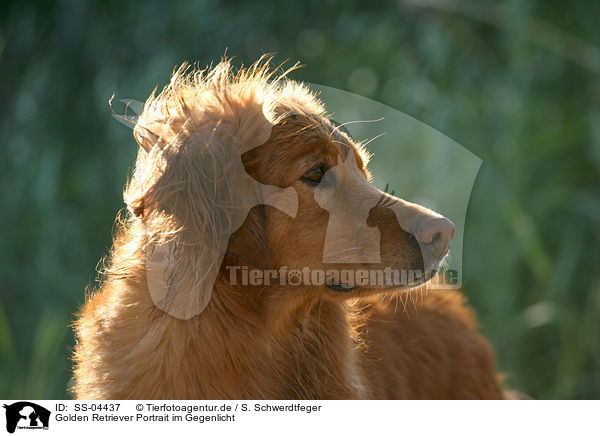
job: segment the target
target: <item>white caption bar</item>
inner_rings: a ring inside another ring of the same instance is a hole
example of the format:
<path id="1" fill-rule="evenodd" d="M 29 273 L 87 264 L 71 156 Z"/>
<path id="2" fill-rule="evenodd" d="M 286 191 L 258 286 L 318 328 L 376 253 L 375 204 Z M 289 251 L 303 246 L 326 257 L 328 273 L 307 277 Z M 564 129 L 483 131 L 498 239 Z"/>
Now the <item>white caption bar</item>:
<path id="1" fill-rule="evenodd" d="M 14 434 L 20 436 L 72 435 L 167 434 L 232 434 L 239 435 L 298 434 L 307 435 L 329 434 L 333 436 L 362 435 L 413 434 L 473 435 L 542 434 L 547 435 L 584 434 L 598 430 L 597 415 L 600 401 L 423 401 L 419 402 L 411 401 L 54 401 L 4 400 L 0 434 Z"/>

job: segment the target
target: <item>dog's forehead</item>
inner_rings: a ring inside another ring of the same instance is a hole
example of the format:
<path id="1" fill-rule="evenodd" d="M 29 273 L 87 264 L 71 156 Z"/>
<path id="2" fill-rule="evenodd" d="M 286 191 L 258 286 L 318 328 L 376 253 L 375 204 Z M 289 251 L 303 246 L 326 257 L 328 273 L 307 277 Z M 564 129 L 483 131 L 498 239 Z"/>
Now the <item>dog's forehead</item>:
<path id="1" fill-rule="evenodd" d="M 337 161 L 337 156 L 341 156 L 344 162 L 350 153 L 354 153 L 359 168 L 363 169 L 364 163 L 361 155 L 357 147 L 352 139 L 342 126 L 329 118 L 325 116 L 308 113 L 302 113 L 295 111 L 291 111 L 274 127 L 277 136 L 288 137 L 296 144 L 295 152 L 301 154 L 311 152 Z"/>

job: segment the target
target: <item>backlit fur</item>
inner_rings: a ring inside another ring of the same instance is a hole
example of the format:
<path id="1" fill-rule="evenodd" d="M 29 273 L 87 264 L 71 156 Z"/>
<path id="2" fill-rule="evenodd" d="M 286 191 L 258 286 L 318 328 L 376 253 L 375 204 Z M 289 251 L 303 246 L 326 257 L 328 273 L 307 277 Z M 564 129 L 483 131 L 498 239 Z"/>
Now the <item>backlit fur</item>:
<path id="1" fill-rule="evenodd" d="M 331 124 L 321 102 L 302 85 L 273 74 L 264 60 L 236 74 L 227 60 L 207 71 L 178 70 L 164 91 L 148 100 L 133 133 L 140 147 L 134 173 L 125 190 L 126 214 L 119 223 L 100 287 L 89 294 L 76 322 L 77 345 L 74 355 L 75 397 L 79 399 L 278 399 L 503 398 L 489 345 L 477 332 L 473 315 L 459 292 L 392 289 L 388 287 L 359 288 L 339 294 L 324 286 L 232 286 L 225 267 L 232 265 L 271 268 L 303 262 L 319 268 L 327 215 L 315 202 L 310 190 L 299 179 L 313 155 L 334 165 L 342 154 L 351 152 L 357 167 L 356 184 L 364 187 L 365 196 L 381 196 L 381 191 L 368 191 L 367 152 Z M 205 180 L 207 159 L 226 158 L 233 147 L 242 147 L 245 170 L 263 184 L 294 188 L 299 194 L 298 216 L 292 217 L 270 206 L 254 206 L 241 227 L 230 237 L 213 289 L 205 289 L 194 271 L 208 267 L 203 263 L 227 227 L 227 211 L 235 205 L 227 184 L 217 188 Z M 178 286 L 198 291 L 198 302 L 205 305 L 199 314 L 183 320 L 158 309 L 149 294 L 146 269 L 153 250 L 166 244 L 176 246 Z M 391 234 L 388 245 L 383 246 L 381 264 L 409 268 L 423 266 L 417 245 L 382 210 L 373 226 Z M 412 204 L 410 210 L 425 214 L 430 212 Z"/>

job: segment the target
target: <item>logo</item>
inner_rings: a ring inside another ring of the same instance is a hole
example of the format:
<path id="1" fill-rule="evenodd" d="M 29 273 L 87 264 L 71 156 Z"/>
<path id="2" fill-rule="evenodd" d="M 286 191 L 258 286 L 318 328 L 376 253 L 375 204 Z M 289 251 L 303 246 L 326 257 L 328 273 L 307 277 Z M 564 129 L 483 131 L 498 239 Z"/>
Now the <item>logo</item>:
<path id="1" fill-rule="evenodd" d="M 6 428 L 9 433 L 14 433 L 15 429 L 48 429 L 50 416 L 51 412 L 43 407 L 31 402 L 22 401 L 7 405 L 2 405 L 6 410 Z"/>

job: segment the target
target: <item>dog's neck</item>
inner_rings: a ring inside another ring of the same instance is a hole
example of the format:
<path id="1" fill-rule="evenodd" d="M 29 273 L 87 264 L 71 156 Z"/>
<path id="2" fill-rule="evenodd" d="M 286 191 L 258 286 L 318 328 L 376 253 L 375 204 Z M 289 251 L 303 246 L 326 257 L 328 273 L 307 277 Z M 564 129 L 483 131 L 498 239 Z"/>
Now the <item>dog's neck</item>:
<path id="1" fill-rule="evenodd" d="M 177 319 L 154 307 L 143 279 L 142 269 L 137 275 L 128 278 L 114 277 L 106 282 L 100 299 L 119 299 L 112 319 L 98 319 L 98 325 L 103 325 L 101 337 L 96 332 L 87 341 L 98 341 L 96 347 L 104 356 L 93 373 L 102 374 L 101 382 L 90 384 L 95 391 L 79 391 L 81 397 L 116 398 L 146 398 L 251 399 L 262 398 L 285 399 L 310 399 L 365 398 L 367 394 L 363 379 L 351 310 L 345 303 L 308 298 L 298 299 L 293 295 L 312 295 L 311 290 L 297 287 L 261 289 L 254 287 L 235 288 L 220 278 L 215 285 L 210 303 L 202 313 L 189 320 Z"/>
<path id="2" fill-rule="evenodd" d="M 260 288 L 249 286 L 233 288 L 225 280 L 217 280 L 211 301 L 204 312 L 190 322 L 180 322 L 180 330 L 189 324 L 185 335 L 189 337 L 190 350 L 198 367 L 199 395 L 218 398 L 361 398 L 365 396 L 364 387 L 360 384 L 361 375 L 357 373 L 358 352 L 354 340 L 354 327 L 349 319 L 349 308 L 343 303 L 296 296 L 314 294 L 311 290 L 283 287 Z"/>

